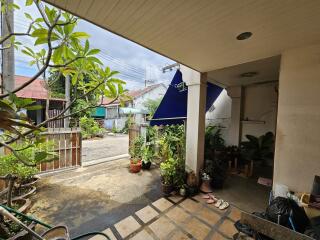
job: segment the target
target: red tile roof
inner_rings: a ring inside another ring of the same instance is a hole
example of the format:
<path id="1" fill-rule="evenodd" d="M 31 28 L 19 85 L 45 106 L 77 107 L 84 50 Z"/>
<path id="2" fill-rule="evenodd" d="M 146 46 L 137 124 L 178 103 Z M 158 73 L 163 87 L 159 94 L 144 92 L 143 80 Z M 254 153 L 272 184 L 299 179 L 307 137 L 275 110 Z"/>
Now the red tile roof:
<path id="1" fill-rule="evenodd" d="M 47 96 L 47 90 L 44 86 L 44 84 L 43 79 L 38 78 L 30 84 L 21 90 L 16 93 L 17 96 L 23 98 L 28 98 L 40 100 L 46 100 Z M 15 87 L 19 87 L 20 86 L 24 83 L 26 82 L 31 78 L 29 77 L 16 75 L 15 78 Z M 66 101 L 63 99 L 55 98 L 51 98 L 51 100 L 62 101 Z"/>

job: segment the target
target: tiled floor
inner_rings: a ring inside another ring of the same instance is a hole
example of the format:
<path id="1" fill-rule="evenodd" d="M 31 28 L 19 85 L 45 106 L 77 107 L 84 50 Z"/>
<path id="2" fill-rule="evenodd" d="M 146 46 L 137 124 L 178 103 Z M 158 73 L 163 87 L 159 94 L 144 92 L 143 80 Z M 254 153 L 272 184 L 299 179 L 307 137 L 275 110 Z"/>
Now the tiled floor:
<path id="1" fill-rule="evenodd" d="M 231 205 L 227 210 L 220 210 L 213 206 L 207 204 L 199 195 L 194 197 L 185 199 L 178 196 L 172 196 L 168 198 L 162 198 L 143 208 L 132 215 L 122 220 L 109 228 L 105 231 L 112 240 L 116 239 L 120 240 L 124 239 L 141 240 L 160 240 L 164 239 L 177 240 L 191 239 L 202 240 L 209 240 L 232 239 L 232 236 L 237 232 L 234 226 L 234 222 L 240 218 L 241 211 L 237 208 Z M 90 240 L 102 240 L 102 237 L 92 237 Z"/>

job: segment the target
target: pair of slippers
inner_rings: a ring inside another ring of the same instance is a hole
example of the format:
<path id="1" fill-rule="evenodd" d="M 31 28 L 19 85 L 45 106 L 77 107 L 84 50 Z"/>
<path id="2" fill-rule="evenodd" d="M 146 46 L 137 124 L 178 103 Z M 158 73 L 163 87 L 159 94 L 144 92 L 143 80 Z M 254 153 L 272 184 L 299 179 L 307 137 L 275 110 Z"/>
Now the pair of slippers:
<path id="1" fill-rule="evenodd" d="M 216 198 L 213 194 L 207 194 L 202 196 L 203 199 L 207 199 L 207 204 L 215 204 L 213 205 L 221 210 L 224 210 L 228 208 L 229 207 L 229 203 L 221 199 Z"/>

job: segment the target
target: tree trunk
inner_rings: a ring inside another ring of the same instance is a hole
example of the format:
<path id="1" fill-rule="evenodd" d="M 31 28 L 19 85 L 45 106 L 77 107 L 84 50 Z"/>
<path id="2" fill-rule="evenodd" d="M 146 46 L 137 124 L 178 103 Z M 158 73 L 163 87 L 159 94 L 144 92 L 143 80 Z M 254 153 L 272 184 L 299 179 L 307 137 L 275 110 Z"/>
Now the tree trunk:
<path id="1" fill-rule="evenodd" d="M 7 200 L 7 203 L 8 207 L 12 207 L 12 196 L 14 188 L 14 185 L 16 178 L 15 176 L 9 175 L 8 178 L 9 183 L 8 184 Z"/>

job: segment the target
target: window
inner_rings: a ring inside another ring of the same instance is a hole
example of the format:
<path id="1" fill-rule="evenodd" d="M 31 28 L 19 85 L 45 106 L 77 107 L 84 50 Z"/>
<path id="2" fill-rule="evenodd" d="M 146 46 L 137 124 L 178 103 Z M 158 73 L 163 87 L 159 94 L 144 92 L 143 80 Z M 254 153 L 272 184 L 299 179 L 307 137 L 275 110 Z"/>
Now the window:
<path id="1" fill-rule="evenodd" d="M 113 119 L 118 118 L 119 114 L 118 113 L 118 106 L 114 106 L 112 107 L 107 107 L 106 110 L 106 119 Z"/>

